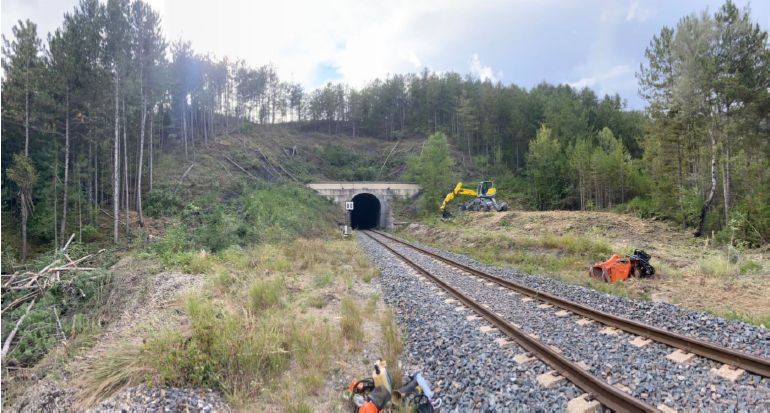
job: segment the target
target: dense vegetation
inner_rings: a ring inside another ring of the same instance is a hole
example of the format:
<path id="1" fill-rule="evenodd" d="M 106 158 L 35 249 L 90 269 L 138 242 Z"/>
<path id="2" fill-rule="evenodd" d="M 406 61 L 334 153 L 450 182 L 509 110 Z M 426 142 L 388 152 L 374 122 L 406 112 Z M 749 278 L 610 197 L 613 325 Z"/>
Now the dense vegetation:
<path id="1" fill-rule="evenodd" d="M 292 123 L 306 130 L 363 135 L 389 140 L 440 133 L 446 134 L 459 174 L 469 177 L 495 177 L 504 193 L 517 197 L 522 205 L 537 209 L 596 209 L 619 208 L 643 215 L 670 218 L 705 235 L 717 230 L 722 238 L 758 246 L 770 239 L 769 106 L 770 60 L 766 31 L 753 22 L 748 10 L 739 10 L 729 1 L 712 16 L 706 13 L 684 17 L 674 28 L 664 28 L 651 42 L 638 74 L 641 91 L 650 104 L 644 112 L 628 110 L 619 95 L 599 97 L 591 90 L 544 83 L 530 89 L 446 73 L 398 74 L 374 81 L 359 90 L 335 83 L 307 93 L 301 86 L 280 80 L 272 65 L 254 68 L 238 61 L 197 54 L 187 42 L 168 44 L 161 34 L 160 18 L 145 2 L 125 0 L 84 0 L 64 18 L 63 25 L 42 42 L 33 22 L 19 22 L 3 45 L 2 153 L 4 260 L 28 256 L 27 238 L 35 252 L 63 244 L 76 226 L 80 239 L 97 232 L 109 216 L 113 243 L 144 225 L 144 200 L 163 198 L 153 191 L 158 154 L 174 150 L 192 162 L 223 134 L 249 128 L 249 123 Z M 368 162 L 346 159 L 344 152 L 330 148 L 326 155 L 340 163 L 359 163 L 338 176 L 342 179 L 371 179 L 380 175 Z"/>

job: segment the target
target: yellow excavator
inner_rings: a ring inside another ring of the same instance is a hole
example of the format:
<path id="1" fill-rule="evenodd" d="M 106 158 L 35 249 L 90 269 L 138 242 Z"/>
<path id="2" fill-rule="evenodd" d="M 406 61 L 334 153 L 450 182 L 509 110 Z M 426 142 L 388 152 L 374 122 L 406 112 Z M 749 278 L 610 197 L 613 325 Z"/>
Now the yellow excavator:
<path id="1" fill-rule="evenodd" d="M 440 210 L 442 214 L 442 219 L 447 219 L 452 216 L 447 210 L 448 204 L 458 195 L 475 197 L 473 200 L 459 204 L 458 207 L 461 210 L 476 211 L 492 211 L 493 209 L 499 212 L 505 211 L 509 208 L 505 202 L 500 203 L 496 202 L 495 197 L 497 190 L 494 186 L 494 181 L 481 181 L 478 185 L 476 190 L 464 188 L 461 181 L 455 186 L 454 190 L 446 195 L 441 205 Z"/>

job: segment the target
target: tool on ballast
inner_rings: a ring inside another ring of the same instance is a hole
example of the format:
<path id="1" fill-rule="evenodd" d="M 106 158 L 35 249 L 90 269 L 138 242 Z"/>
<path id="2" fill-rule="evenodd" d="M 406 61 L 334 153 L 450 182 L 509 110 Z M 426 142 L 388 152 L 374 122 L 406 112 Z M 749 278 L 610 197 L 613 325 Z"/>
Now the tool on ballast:
<path id="1" fill-rule="evenodd" d="M 392 391 L 392 380 L 389 372 L 387 366 L 387 362 L 379 358 L 375 363 L 373 367 L 373 378 L 375 387 L 383 386 L 387 389 L 389 393 Z"/>
<path id="2" fill-rule="evenodd" d="M 505 202 L 498 203 L 495 198 L 497 190 L 494 186 L 494 181 L 481 181 L 478 185 L 476 190 L 464 188 L 462 182 L 459 182 L 452 191 L 446 195 L 441 205 L 440 210 L 442 214 L 442 219 L 450 219 L 452 214 L 447 211 L 447 206 L 455 197 L 460 195 L 465 196 L 473 196 L 473 200 L 459 204 L 458 207 L 461 210 L 472 211 L 490 211 L 494 210 L 500 212 L 505 211 L 509 208 Z"/>
<path id="3" fill-rule="evenodd" d="M 422 413 L 432 413 L 441 406 L 441 399 L 434 398 L 434 394 L 430 387 L 429 382 L 419 372 L 411 376 L 409 382 L 405 385 L 398 389 L 393 391 L 392 396 L 392 403 L 397 406 L 402 407 L 412 407 L 415 412 Z"/>
<path id="4" fill-rule="evenodd" d="M 647 278 L 652 277 L 655 273 L 654 267 L 649 263 L 651 256 L 642 250 L 636 249 L 632 255 L 628 256 L 613 255 L 608 261 L 594 263 L 588 270 L 589 276 L 611 283 L 625 280 L 632 276 L 639 278 Z"/>
<path id="5" fill-rule="evenodd" d="M 355 405 L 357 413 L 377 413 L 383 410 L 391 399 L 392 381 L 385 360 L 377 360 L 373 367 L 372 378 L 367 378 L 360 380 L 353 380 L 349 385 L 347 390 L 343 394 L 343 398 L 349 401 Z"/>

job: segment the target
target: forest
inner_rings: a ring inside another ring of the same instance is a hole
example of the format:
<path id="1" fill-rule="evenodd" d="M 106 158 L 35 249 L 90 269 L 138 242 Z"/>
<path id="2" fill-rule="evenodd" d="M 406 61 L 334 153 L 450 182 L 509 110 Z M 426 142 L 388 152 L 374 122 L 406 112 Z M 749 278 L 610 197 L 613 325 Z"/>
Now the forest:
<path id="1" fill-rule="evenodd" d="M 153 196 L 153 168 L 160 154 L 174 151 L 192 160 L 221 135 L 244 131 L 251 125 L 281 124 L 307 131 L 372 137 L 391 141 L 443 132 L 452 146 L 457 176 L 494 178 L 522 207 L 536 209 L 614 209 L 675 222 L 699 235 L 714 236 L 721 242 L 751 247 L 766 244 L 770 238 L 770 53 L 767 31 L 754 21 L 749 9 L 740 9 L 729 1 L 713 13 L 702 12 L 684 17 L 673 27 L 664 27 L 652 38 L 637 73 L 639 91 L 648 104 L 644 110 L 630 110 L 619 95 L 597 96 L 592 89 L 542 83 L 529 89 L 512 84 L 495 83 L 451 72 L 394 74 L 357 89 L 337 82 L 314 90 L 281 79 L 273 65 L 252 66 L 241 60 L 197 53 L 190 43 L 164 39 L 159 14 L 141 0 L 84 0 L 65 16 L 60 28 L 44 37 L 32 21 L 19 21 L 2 41 L 2 165 L 3 262 L 25 261 L 32 252 L 63 245 L 75 227 L 81 235 L 99 231 L 99 215 L 110 217 L 112 242 L 121 243 L 131 235 L 128 214 L 136 214 L 141 228 L 146 199 Z"/>

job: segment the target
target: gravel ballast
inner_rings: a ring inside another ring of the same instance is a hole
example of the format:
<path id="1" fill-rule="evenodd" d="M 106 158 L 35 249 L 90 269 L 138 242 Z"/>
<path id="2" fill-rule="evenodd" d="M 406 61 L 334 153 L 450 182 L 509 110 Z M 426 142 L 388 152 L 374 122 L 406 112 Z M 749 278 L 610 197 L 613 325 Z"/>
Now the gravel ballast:
<path id="1" fill-rule="evenodd" d="M 542 388 L 535 380 L 538 375 L 550 371 L 549 367 L 537 360 L 520 365 L 513 361 L 514 356 L 525 351 L 513 343 L 501 348 L 494 340 L 505 336 L 499 332 L 481 333 L 480 327 L 489 324 L 483 320 L 467 320 L 472 311 L 454 311 L 459 304 L 445 302 L 450 296 L 437 294 L 439 290 L 431 287 L 432 283 L 417 277 L 413 271 L 387 251 L 366 237 L 359 235 L 359 242 L 383 275 L 378 278 L 386 304 L 394 308 L 396 319 L 404 334 L 404 365 L 414 369 L 405 373 L 420 371 L 432 384 L 436 397 L 442 398 L 442 411 L 509 411 L 513 410 L 552 411 L 563 410 L 569 400 L 584 393 L 566 380 L 549 389 Z"/>
<path id="2" fill-rule="evenodd" d="M 677 364 L 665 358 L 675 349 L 655 342 L 638 349 L 628 342 L 636 336 L 623 332 L 613 336 L 599 333 L 605 327 L 596 322 L 582 327 L 574 322 L 581 318 L 573 314 L 563 317 L 554 316 L 560 308 L 539 308 L 540 301 L 522 302 L 522 296 L 488 283 L 394 242 L 384 240 L 392 247 L 475 300 L 484 303 L 508 320 L 520 325 L 525 332 L 538 335 L 543 342 L 556 346 L 571 360 L 585 362 L 592 373 L 612 384 L 618 384 L 635 396 L 654 406 L 664 405 L 680 409 L 704 409 L 749 411 L 770 409 L 770 380 L 746 372 L 734 384 L 712 374 L 710 370 L 721 367 L 720 363 L 697 357 L 684 364 Z M 463 256 L 427 248 L 446 257 L 504 278 L 615 314 L 708 340 L 708 336 L 721 337 L 725 341 L 711 340 L 729 346 L 734 342 L 747 344 L 741 349 L 766 350 L 767 345 L 754 343 L 757 337 L 767 337 L 766 330 L 700 313 L 689 312 L 672 305 L 624 299 L 548 278 L 522 274 L 512 269 L 485 266 Z M 386 302 L 393 293 L 395 300 L 391 303 L 401 309 L 405 302 L 413 300 L 414 290 L 424 290 L 426 282 L 418 282 L 423 288 L 413 288 L 415 277 L 411 276 L 405 280 L 390 276 L 394 268 L 404 268 L 394 256 L 364 236 L 359 239 L 383 273 L 382 282 Z M 444 304 L 433 295 L 423 300 L 417 297 L 417 303 L 432 309 L 443 304 L 447 308 L 433 317 L 441 322 L 433 329 L 458 328 L 444 325 L 451 322 L 468 323 L 464 316 L 470 314 L 470 309 L 462 312 L 459 320 L 449 319 L 457 313 L 454 306 Z M 480 340 L 504 352 L 510 349 L 500 349 L 488 335 L 476 332 L 461 337 L 475 343 Z M 416 315 L 407 303 L 407 317 L 405 326 L 410 337 Z M 744 338 L 730 340 L 718 326 L 730 324 L 727 335 L 742 333 Z M 471 380 L 484 382 L 489 375 L 486 370 L 479 370 Z M 501 393 L 501 400 L 520 400 L 522 395 Z M 533 391 L 547 394 L 556 389 L 546 389 L 534 383 Z M 459 392 L 461 401 L 465 391 L 449 387 L 447 395 Z M 458 408 L 481 407 L 477 405 L 456 404 Z M 705 318 L 696 335 L 690 332 Z M 670 307 L 674 310 L 661 315 L 661 309 Z M 514 345 L 515 350 L 507 357 L 523 351 Z M 687 329 L 672 328 L 684 322 Z M 549 369 L 541 363 L 536 362 L 544 372 Z M 566 406 L 565 401 L 561 400 L 560 410 Z M 524 403 L 528 409 L 536 405 Z M 531 364 L 518 367 L 529 369 Z M 423 347 L 422 353 L 431 351 Z M 411 347 L 407 339 L 407 351 Z"/>
<path id="3" fill-rule="evenodd" d="M 198 412 L 202 413 L 227 412 L 232 411 L 217 392 L 206 389 L 187 389 L 172 387 L 149 387 L 145 384 L 126 389 L 103 401 L 90 411 L 95 412 Z"/>

